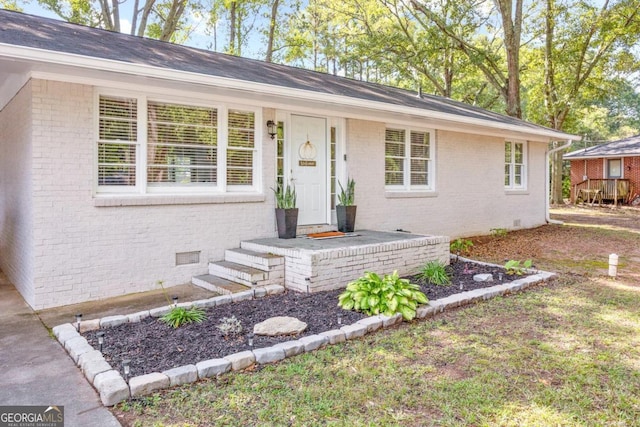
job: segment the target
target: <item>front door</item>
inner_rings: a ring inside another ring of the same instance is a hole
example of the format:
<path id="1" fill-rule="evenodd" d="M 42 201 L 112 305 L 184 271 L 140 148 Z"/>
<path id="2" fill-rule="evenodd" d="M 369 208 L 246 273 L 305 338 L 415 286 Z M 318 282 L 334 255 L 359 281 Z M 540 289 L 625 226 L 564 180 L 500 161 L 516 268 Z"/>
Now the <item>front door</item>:
<path id="1" fill-rule="evenodd" d="M 290 151 L 291 159 L 291 181 L 295 186 L 297 197 L 297 205 L 299 209 L 298 224 L 303 225 L 327 223 L 327 183 L 328 179 L 327 172 L 327 140 L 326 133 L 327 123 L 325 118 L 296 115 L 291 115 Z"/>

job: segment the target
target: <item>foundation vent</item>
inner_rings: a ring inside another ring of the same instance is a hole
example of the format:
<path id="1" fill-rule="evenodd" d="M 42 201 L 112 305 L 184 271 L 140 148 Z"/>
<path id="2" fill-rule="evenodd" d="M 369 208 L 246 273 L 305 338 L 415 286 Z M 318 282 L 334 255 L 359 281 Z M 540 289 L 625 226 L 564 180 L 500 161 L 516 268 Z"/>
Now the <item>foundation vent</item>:
<path id="1" fill-rule="evenodd" d="M 175 260 L 176 266 L 194 264 L 199 264 L 200 260 L 200 251 L 193 251 L 191 252 L 183 252 L 175 254 Z"/>
<path id="2" fill-rule="evenodd" d="M 513 222 L 513 226 L 516 227 L 520 227 L 521 225 L 521 220 L 519 219 L 514 219 Z"/>

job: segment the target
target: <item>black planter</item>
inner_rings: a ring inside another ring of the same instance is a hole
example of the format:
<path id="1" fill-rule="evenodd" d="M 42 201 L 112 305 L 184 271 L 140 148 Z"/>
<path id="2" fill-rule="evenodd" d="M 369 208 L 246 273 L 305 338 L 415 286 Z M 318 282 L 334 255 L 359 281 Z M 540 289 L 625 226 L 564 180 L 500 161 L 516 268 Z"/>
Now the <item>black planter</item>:
<path id="1" fill-rule="evenodd" d="M 278 237 L 282 239 L 286 239 L 295 238 L 296 234 L 298 214 L 298 208 L 284 209 L 276 208 L 276 217 L 278 233 Z"/>
<path id="2" fill-rule="evenodd" d="M 353 205 L 349 206 L 337 205 L 336 208 L 336 213 L 338 225 L 338 230 L 342 232 L 352 232 L 354 231 L 356 215 L 356 210 L 357 206 Z"/>

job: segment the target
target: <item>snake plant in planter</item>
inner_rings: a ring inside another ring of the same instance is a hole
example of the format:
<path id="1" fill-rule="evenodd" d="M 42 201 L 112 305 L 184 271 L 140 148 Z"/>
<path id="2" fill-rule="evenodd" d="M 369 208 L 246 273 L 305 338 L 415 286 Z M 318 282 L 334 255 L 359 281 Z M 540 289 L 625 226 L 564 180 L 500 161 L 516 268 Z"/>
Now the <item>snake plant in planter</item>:
<path id="1" fill-rule="evenodd" d="M 298 208 L 296 208 L 296 195 L 295 188 L 287 184 L 285 188 L 281 183 L 274 189 L 272 188 L 275 194 L 276 202 L 276 217 L 278 233 L 278 238 L 286 239 L 295 238 L 296 234 L 298 214 Z"/>
<path id="2" fill-rule="evenodd" d="M 339 181 L 340 191 L 338 195 L 338 203 L 336 206 L 336 213 L 338 225 L 338 230 L 342 232 L 353 232 L 355 227 L 356 211 L 357 207 L 354 203 L 355 193 L 355 182 L 353 179 L 349 178 L 345 189 Z"/>

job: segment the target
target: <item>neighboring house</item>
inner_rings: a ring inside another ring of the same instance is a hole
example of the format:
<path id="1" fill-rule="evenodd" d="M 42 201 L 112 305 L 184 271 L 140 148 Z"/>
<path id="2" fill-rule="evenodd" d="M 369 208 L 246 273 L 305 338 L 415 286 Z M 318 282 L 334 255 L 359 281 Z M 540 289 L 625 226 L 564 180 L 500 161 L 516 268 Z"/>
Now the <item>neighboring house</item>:
<path id="1" fill-rule="evenodd" d="M 578 200 L 587 201 L 610 201 L 614 203 L 620 202 L 625 203 L 633 202 L 640 197 L 640 135 L 631 137 L 594 146 L 565 154 L 563 158 L 570 161 L 571 179 L 571 199 L 574 203 Z"/>
<path id="2" fill-rule="evenodd" d="M 357 228 L 387 231 L 402 229 L 416 233 L 457 236 L 487 234 L 491 228 L 527 228 L 544 224 L 547 218 L 547 146 L 551 140 L 578 140 L 574 136 L 447 99 L 295 68 L 242 58 L 6 11 L 0 11 L 0 266 L 31 306 L 38 309 L 152 289 L 160 279 L 170 286 L 188 282 L 192 276 L 206 272 L 208 260 L 222 259 L 225 249 L 237 247 L 242 240 L 276 236 L 273 192 L 276 181 L 294 183 L 298 192 L 299 225 L 335 225 L 335 182 L 356 179 Z M 265 123 L 272 119 L 277 125 L 272 138 Z M 309 140 L 316 150 L 299 149 Z"/>

